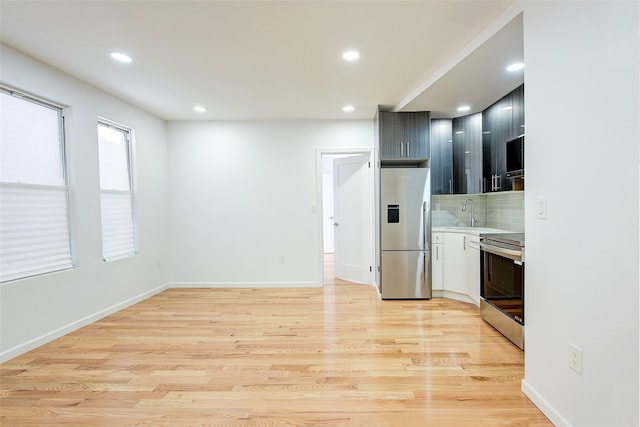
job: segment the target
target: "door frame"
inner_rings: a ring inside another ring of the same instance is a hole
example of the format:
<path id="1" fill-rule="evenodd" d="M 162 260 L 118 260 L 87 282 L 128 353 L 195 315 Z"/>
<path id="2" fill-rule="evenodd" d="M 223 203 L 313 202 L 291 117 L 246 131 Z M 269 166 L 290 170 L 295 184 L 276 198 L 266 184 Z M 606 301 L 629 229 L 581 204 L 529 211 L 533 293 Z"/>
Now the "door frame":
<path id="1" fill-rule="evenodd" d="M 324 262 L 323 229 L 326 214 L 325 216 L 323 205 L 323 176 L 322 159 L 323 155 L 348 154 L 358 155 L 361 154 L 368 155 L 371 165 L 369 175 L 369 208 L 370 224 L 369 243 L 370 251 L 368 258 L 372 267 L 368 285 L 376 287 L 375 274 L 376 267 L 375 244 L 375 205 L 376 201 L 375 194 L 375 152 L 373 148 L 327 148 L 325 149 L 316 149 L 316 198 L 317 228 L 318 234 L 316 254 L 317 252 L 317 263 L 319 270 L 320 284 L 324 287 Z"/>

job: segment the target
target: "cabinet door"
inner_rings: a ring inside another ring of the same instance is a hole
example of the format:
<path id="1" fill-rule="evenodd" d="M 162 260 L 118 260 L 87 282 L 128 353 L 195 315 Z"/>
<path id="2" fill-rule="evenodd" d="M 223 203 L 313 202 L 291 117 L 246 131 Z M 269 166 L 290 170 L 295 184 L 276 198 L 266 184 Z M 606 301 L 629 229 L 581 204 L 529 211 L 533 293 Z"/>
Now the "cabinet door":
<path id="1" fill-rule="evenodd" d="M 431 253 L 432 259 L 432 290 L 443 290 L 443 244 L 433 244 Z"/>
<path id="2" fill-rule="evenodd" d="M 465 150 L 466 144 L 464 132 L 464 122 L 460 119 L 453 119 L 452 124 L 452 129 L 453 133 L 452 138 L 453 141 L 452 146 L 453 166 L 452 164 L 453 187 L 453 194 L 466 194 L 465 177 Z"/>
<path id="3" fill-rule="evenodd" d="M 414 159 L 424 159 L 429 158 L 430 150 L 430 112 L 409 112 L 405 113 L 400 113 L 403 124 L 403 134 L 402 139 L 405 144 L 404 149 L 404 154 L 407 158 Z"/>
<path id="4" fill-rule="evenodd" d="M 465 235 L 465 241 L 463 247 L 465 262 L 465 268 L 467 288 L 467 293 L 474 303 L 479 306 L 480 296 L 480 260 L 479 237 L 474 235 Z"/>
<path id="5" fill-rule="evenodd" d="M 449 291 L 467 295 L 468 293 L 467 275 L 465 267 L 466 262 L 464 254 L 464 234 L 458 233 L 444 233 L 443 244 L 443 289 Z"/>
<path id="6" fill-rule="evenodd" d="M 482 112 L 482 161 L 483 165 L 482 168 L 483 172 L 482 187 L 482 192 L 491 192 L 492 177 L 493 172 L 492 165 L 492 137 L 491 139 L 492 130 L 491 109 L 488 109 Z"/>
<path id="7" fill-rule="evenodd" d="M 431 175 L 432 195 L 453 194 L 452 169 L 452 161 L 453 163 L 452 150 L 453 146 L 452 141 L 452 119 L 437 119 L 431 121 L 430 129 L 431 135 L 430 147 L 431 155 Z"/>
<path id="8" fill-rule="evenodd" d="M 488 128 L 490 143 L 491 172 L 487 186 L 487 192 L 511 190 L 511 182 L 506 176 L 506 141 L 511 138 L 513 128 L 512 123 L 513 108 L 512 95 L 510 94 L 502 98 L 485 111 L 487 117 L 484 123 L 488 124 Z M 487 178 L 485 172 L 485 179 Z"/>
<path id="9" fill-rule="evenodd" d="M 454 193 L 459 194 L 476 194 L 482 192 L 482 170 L 483 166 L 482 161 L 482 113 L 474 114 L 454 119 L 452 124 L 453 130 L 453 161 Z"/>
<path id="10" fill-rule="evenodd" d="M 403 125 L 397 113 L 379 111 L 379 128 L 380 156 L 381 160 L 385 160 L 402 159 L 401 146 L 403 130 Z"/>
<path id="11" fill-rule="evenodd" d="M 512 92 L 512 104 L 513 108 L 512 121 L 512 135 L 510 139 L 516 137 L 525 133 L 524 100 L 524 85 L 521 85 Z"/>
<path id="12" fill-rule="evenodd" d="M 512 132 L 512 96 L 509 94 L 500 100 L 496 105 L 493 127 L 494 131 L 491 136 L 495 139 L 492 142 L 492 160 L 495 166 L 493 169 L 497 180 L 496 184 L 497 186 L 496 191 L 505 191 L 510 181 L 506 177 L 506 141 L 511 138 Z"/>
<path id="13" fill-rule="evenodd" d="M 482 167 L 482 114 L 478 113 L 466 117 L 464 125 L 466 138 L 465 157 L 466 194 L 476 194 L 481 193 Z"/>

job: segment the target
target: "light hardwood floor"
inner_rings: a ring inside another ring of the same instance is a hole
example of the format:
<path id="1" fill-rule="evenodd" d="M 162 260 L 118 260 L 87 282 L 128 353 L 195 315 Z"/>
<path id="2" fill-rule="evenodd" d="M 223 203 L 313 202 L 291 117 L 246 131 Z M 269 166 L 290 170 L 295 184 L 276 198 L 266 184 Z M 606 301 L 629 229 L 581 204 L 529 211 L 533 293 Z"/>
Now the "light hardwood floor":
<path id="1" fill-rule="evenodd" d="M 380 301 L 373 287 L 329 279 L 323 288 L 291 289 L 170 289 L 1 365 L 0 426 L 39 425 L 103 425 L 330 426 L 548 426 L 552 423 L 519 391 L 523 373 L 523 353 L 479 318 L 477 307 L 443 298 L 426 301 Z"/>

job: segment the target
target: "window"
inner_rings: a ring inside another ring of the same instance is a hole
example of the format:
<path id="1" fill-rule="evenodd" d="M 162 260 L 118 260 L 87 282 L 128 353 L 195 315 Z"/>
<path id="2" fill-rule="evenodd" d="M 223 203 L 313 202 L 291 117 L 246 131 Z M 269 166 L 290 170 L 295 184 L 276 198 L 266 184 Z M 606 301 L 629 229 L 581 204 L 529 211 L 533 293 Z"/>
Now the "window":
<path id="1" fill-rule="evenodd" d="M 136 235 L 134 224 L 134 210 L 131 138 L 131 130 L 101 119 L 98 124 L 99 165 L 100 179 L 103 260 L 108 261 L 136 255 L 137 251 Z"/>
<path id="2" fill-rule="evenodd" d="M 73 268 L 70 239 L 68 191 L 65 169 L 63 110 L 59 107 L 0 86 L 0 281 L 3 282 L 65 269 Z"/>

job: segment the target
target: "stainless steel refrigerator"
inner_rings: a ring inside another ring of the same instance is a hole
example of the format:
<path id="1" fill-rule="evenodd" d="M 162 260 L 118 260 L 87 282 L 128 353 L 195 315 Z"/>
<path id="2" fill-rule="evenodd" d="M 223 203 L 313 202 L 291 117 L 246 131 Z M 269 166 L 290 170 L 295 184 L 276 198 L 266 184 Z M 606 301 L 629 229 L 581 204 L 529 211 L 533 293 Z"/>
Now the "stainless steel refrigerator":
<path id="1" fill-rule="evenodd" d="M 427 299 L 432 297 L 431 274 L 431 259 L 430 168 L 381 168 L 381 291 L 383 299 Z"/>

